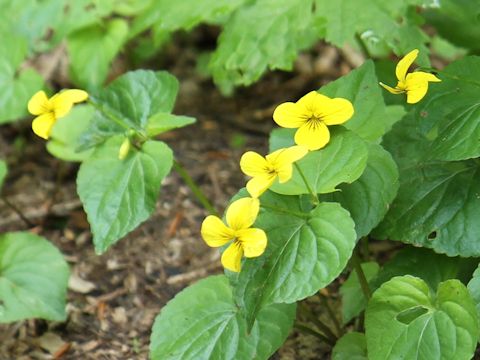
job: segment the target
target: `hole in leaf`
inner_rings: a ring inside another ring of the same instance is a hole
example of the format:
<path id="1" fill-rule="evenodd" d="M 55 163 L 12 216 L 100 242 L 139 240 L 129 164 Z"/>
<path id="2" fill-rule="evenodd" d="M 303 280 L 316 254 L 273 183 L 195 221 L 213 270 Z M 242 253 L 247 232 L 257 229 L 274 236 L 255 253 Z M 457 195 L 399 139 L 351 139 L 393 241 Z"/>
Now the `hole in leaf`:
<path id="1" fill-rule="evenodd" d="M 431 232 L 428 236 L 429 241 L 430 240 L 434 240 L 437 236 L 437 232 L 435 231 Z"/>
<path id="2" fill-rule="evenodd" d="M 418 306 L 403 311 L 399 313 L 396 317 L 396 320 L 407 325 L 409 324 L 419 317 L 427 313 L 428 309 L 422 306 Z"/>

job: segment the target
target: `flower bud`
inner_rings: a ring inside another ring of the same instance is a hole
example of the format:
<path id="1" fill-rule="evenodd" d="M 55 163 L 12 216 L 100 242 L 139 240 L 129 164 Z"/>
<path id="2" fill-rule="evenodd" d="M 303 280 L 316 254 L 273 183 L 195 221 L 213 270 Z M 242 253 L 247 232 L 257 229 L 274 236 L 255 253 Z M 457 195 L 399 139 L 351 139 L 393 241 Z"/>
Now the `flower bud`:
<path id="1" fill-rule="evenodd" d="M 120 160 L 124 160 L 127 156 L 131 147 L 131 143 L 129 138 L 125 138 L 119 149 L 118 158 Z"/>

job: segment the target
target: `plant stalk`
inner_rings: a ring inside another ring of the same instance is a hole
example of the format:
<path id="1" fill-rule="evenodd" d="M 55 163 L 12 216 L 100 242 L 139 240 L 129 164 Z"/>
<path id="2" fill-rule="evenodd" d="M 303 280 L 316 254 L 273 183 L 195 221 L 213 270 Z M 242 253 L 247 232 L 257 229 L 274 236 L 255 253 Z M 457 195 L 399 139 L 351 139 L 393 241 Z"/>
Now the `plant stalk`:
<path id="1" fill-rule="evenodd" d="M 300 175 L 308 190 L 312 198 L 312 202 L 316 207 L 319 203 L 318 195 L 314 192 L 312 188 L 308 182 L 303 172 L 297 163 L 294 163 L 294 165 Z"/>
<path id="2" fill-rule="evenodd" d="M 303 304 L 299 302 L 298 307 L 300 313 L 313 323 L 316 327 L 320 330 L 334 343 L 335 343 L 338 337 L 330 328 L 329 326 L 324 323 Z"/>
<path id="3" fill-rule="evenodd" d="M 300 331 L 304 333 L 312 335 L 320 339 L 328 344 L 333 347 L 335 345 L 335 341 L 327 337 L 323 334 L 307 325 L 299 322 L 295 322 L 294 327 Z"/>
<path id="4" fill-rule="evenodd" d="M 318 294 L 322 303 L 326 309 L 335 327 L 339 336 L 341 336 L 343 332 L 342 327 L 329 302 L 327 297 L 323 295 L 319 292 Z"/>
<path id="5" fill-rule="evenodd" d="M 362 290 L 364 295 L 368 302 L 369 299 L 370 301 L 371 295 L 371 291 L 367 280 L 364 272 L 361 266 L 360 260 L 356 253 L 353 253 L 352 257 L 351 258 L 351 262 L 352 266 L 356 273 Z"/>
<path id="6" fill-rule="evenodd" d="M 182 178 L 187 186 L 191 189 L 192 192 L 205 209 L 212 215 L 219 216 L 218 212 L 217 212 L 212 204 L 211 204 L 206 196 L 200 188 L 194 181 L 183 166 L 176 160 L 174 159 L 173 163 L 173 167 Z"/>

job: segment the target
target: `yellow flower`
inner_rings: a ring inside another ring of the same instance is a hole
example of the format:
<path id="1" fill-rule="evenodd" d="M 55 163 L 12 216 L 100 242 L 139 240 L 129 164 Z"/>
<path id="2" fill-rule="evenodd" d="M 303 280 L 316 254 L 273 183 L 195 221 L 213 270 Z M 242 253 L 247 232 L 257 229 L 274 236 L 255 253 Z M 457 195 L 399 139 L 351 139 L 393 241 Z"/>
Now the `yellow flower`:
<path id="1" fill-rule="evenodd" d="M 398 80 L 397 85 L 393 88 L 380 82 L 380 85 L 393 94 L 407 93 L 407 103 L 412 104 L 419 102 L 426 94 L 428 89 L 428 82 L 440 82 L 441 80 L 434 75 L 429 73 L 418 71 L 406 74 L 408 70 L 418 56 L 419 51 L 418 49 L 414 49 L 402 58 L 396 66 L 396 76 Z"/>
<path id="2" fill-rule="evenodd" d="M 243 255 L 248 258 L 257 257 L 261 255 L 265 250 L 267 243 L 267 237 L 263 230 L 256 228 L 251 228 L 255 221 L 259 211 L 259 200 L 254 198 L 242 198 L 232 203 L 228 208 L 226 212 L 226 219 L 227 225 L 217 216 L 210 215 L 203 221 L 201 229 L 201 234 L 206 243 L 211 247 L 219 247 L 224 245 L 233 240 L 229 247 L 223 253 L 221 259 L 222 265 L 230 271 L 239 272 L 241 268 L 241 260 Z"/>
<path id="3" fill-rule="evenodd" d="M 282 127 L 289 128 L 298 128 L 295 135 L 295 144 L 306 146 L 308 150 L 316 150 L 325 146 L 330 141 L 330 134 L 327 125 L 336 125 L 344 123 L 351 118 L 354 112 L 353 106 L 348 100 L 341 98 L 330 98 L 313 91 L 304 96 L 295 103 L 289 102 L 279 105 L 275 110 L 273 116 L 274 121 Z"/>
<path id="4" fill-rule="evenodd" d="M 60 92 L 49 99 L 48 98 L 44 91 L 39 91 L 32 96 L 28 103 L 28 111 L 33 115 L 38 115 L 32 122 L 32 128 L 35 134 L 45 139 L 48 139 L 52 128 L 58 118 L 60 118 L 68 114 L 74 103 L 78 103 L 84 101 L 88 98 L 88 93 L 82 90 L 72 89 Z"/>
<path id="5" fill-rule="evenodd" d="M 253 151 L 246 152 L 242 157 L 240 161 L 241 170 L 247 175 L 253 177 L 247 183 L 246 188 L 252 197 L 257 198 L 273 184 L 278 177 L 280 183 L 284 183 L 291 179 L 292 173 L 292 164 L 306 155 L 308 152 L 307 148 L 300 146 L 292 146 L 292 147 L 280 149 L 264 157 Z"/>

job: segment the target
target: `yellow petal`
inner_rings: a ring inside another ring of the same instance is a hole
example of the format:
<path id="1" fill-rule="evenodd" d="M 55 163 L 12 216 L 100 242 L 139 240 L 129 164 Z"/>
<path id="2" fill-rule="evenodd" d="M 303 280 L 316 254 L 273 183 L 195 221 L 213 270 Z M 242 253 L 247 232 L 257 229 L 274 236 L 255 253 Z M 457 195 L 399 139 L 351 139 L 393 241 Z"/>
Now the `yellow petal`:
<path id="1" fill-rule="evenodd" d="M 279 182 L 283 183 L 287 181 L 291 178 L 292 174 L 292 164 L 297 161 L 304 157 L 308 152 L 307 148 L 303 146 L 292 146 L 292 147 L 280 149 L 270 154 L 266 157 L 268 161 L 272 164 L 276 171 L 279 178 Z"/>
<path id="2" fill-rule="evenodd" d="M 319 116 L 326 125 L 336 125 L 341 124 L 347 121 L 352 117 L 354 113 L 354 109 L 352 104 L 349 100 L 341 98 L 334 98 L 324 102 Z"/>
<path id="3" fill-rule="evenodd" d="M 53 113 L 49 112 L 35 118 L 32 123 L 32 129 L 35 134 L 42 138 L 46 140 L 49 138 L 51 130 L 56 121 L 55 117 L 54 117 Z"/>
<path id="4" fill-rule="evenodd" d="M 254 228 L 249 228 L 237 232 L 237 238 L 243 247 L 244 255 L 249 258 L 253 257 L 257 257 L 264 253 L 265 249 L 267 245 L 267 238 L 266 234 L 262 229 Z"/>
<path id="5" fill-rule="evenodd" d="M 433 74 L 419 71 L 411 73 L 409 73 L 406 77 L 406 81 L 405 81 L 407 89 L 409 85 L 421 82 L 441 82 L 441 80 Z"/>
<path id="6" fill-rule="evenodd" d="M 399 62 L 396 67 L 396 76 L 398 80 L 402 82 L 405 81 L 407 72 L 410 67 L 418 56 L 419 51 L 418 49 L 414 49 L 404 56 Z"/>
<path id="7" fill-rule="evenodd" d="M 221 258 L 221 262 L 224 268 L 231 271 L 235 272 L 239 272 L 241 269 L 241 261 L 243 254 L 243 250 L 241 245 L 239 241 L 234 241 L 222 254 Z"/>
<path id="8" fill-rule="evenodd" d="M 396 87 L 394 88 L 387 85 L 381 82 L 379 84 L 388 91 L 393 94 L 398 94 L 406 92 L 404 91 L 406 90 L 402 90 Z"/>
<path id="9" fill-rule="evenodd" d="M 419 102 L 426 94 L 428 90 L 428 81 L 437 82 L 442 81 L 434 75 L 429 73 L 421 72 L 415 72 L 407 75 L 406 80 L 407 103 L 412 104 Z"/>
<path id="10" fill-rule="evenodd" d="M 210 215 L 205 218 L 202 224 L 201 229 L 201 233 L 202 237 L 209 247 L 218 247 L 224 245 L 233 239 L 235 235 L 233 230 L 229 228 L 223 223 L 221 219 L 216 216 Z"/>
<path id="11" fill-rule="evenodd" d="M 56 117 L 59 118 L 65 116 L 71 109 L 74 103 L 85 101 L 88 97 L 88 93 L 82 90 L 74 89 L 66 90 L 59 93 L 52 97 L 51 101 Z"/>
<path id="12" fill-rule="evenodd" d="M 297 101 L 297 104 L 301 106 L 309 113 L 309 117 L 316 112 L 317 112 L 317 110 L 322 108 L 324 102 L 329 100 L 331 99 L 326 96 L 322 95 L 315 91 L 312 91 L 307 94 Z"/>
<path id="13" fill-rule="evenodd" d="M 253 151 L 248 151 L 242 155 L 240 162 L 240 167 L 243 173 L 247 175 L 252 177 L 265 175 L 267 172 L 267 162 L 264 157 Z"/>
<path id="14" fill-rule="evenodd" d="M 425 83 L 418 84 L 408 89 L 407 90 L 407 103 L 412 104 L 419 102 L 426 94 L 428 90 L 428 82 L 423 82 Z"/>
<path id="15" fill-rule="evenodd" d="M 50 108 L 49 101 L 45 92 L 43 91 L 38 91 L 38 92 L 34 94 L 31 98 L 28 103 L 28 111 L 33 115 L 40 115 L 50 111 Z"/>
<path id="16" fill-rule="evenodd" d="M 304 146 L 310 151 L 317 150 L 324 147 L 328 143 L 330 139 L 330 134 L 328 129 L 326 125 L 322 122 L 318 122 L 315 126 L 309 126 L 307 123 L 298 129 L 295 135 L 295 140 L 296 144 Z"/>
<path id="17" fill-rule="evenodd" d="M 276 123 L 280 126 L 286 128 L 297 128 L 301 126 L 310 116 L 303 107 L 295 103 L 290 102 L 286 102 L 277 106 L 273 114 L 273 118 Z"/>
<path id="18" fill-rule="evenodd" d="M 276 178 L 276 175 L 272 174 L 273 175 L 262 175 L 254 177 L 247 182 L 246 186 L 247 190 L 249 193 L 253 198 L 257 198 L 263 194 L 274 182 Z"/>
<path id="19" fill-rule="evenodd" d="M 234 230 L 238 230 L 248 228 L 253 225 L 255 221 L 259 211 L 259 200 L 255 198 L 247 197 L 234 201 L 228 208 L 226 212 L 226 216 L 227 224 Z"/>

